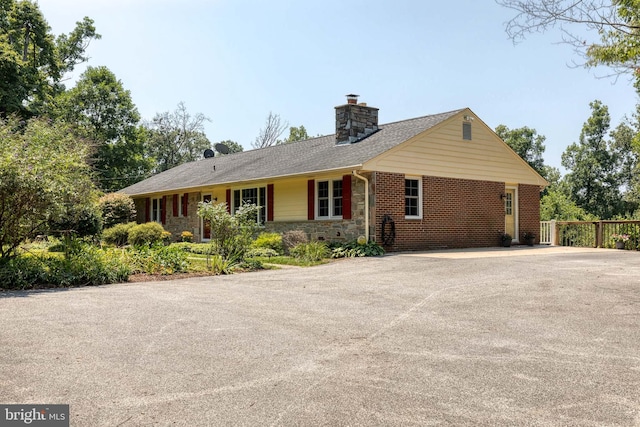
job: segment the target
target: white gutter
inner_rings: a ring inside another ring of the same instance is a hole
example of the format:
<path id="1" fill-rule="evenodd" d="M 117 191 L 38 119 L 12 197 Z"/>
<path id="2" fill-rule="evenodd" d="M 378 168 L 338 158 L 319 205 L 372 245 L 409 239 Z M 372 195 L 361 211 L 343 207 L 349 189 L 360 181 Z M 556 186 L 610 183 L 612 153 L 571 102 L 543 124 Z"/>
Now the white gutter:
<path id="1" fill-rule="evenodd" d="M 369 242 L 369 233 L 370 235 L 369 228 L 369 182 L 367 178 L 358 174 L 356 170 L 352 170 L 352 175 L 364 181 L 365 185 L 365 201 L 364 205 L 365 225 L 365 235 L 367 243 Z"/>

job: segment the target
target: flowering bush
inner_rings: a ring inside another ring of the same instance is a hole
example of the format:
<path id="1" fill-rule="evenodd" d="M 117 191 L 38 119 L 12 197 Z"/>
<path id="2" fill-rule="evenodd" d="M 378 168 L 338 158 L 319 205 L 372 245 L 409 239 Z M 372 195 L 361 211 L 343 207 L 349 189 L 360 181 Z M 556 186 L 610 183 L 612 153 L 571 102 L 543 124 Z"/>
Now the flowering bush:
<path id="1" fill-rule="evenodd" d="M 611 239 L 615 242 L 625 242 L 629 240 L 631 235 L 623 233 L 621 234 L 615 233 L 611 235 Z"/>

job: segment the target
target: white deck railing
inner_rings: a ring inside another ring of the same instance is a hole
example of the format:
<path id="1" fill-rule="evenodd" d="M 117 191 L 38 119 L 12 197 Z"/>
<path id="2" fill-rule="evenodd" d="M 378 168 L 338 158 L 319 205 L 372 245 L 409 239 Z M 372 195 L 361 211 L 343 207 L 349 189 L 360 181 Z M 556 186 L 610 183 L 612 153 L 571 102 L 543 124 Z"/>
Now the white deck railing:
<path id="1" fill-rule="evenodd" d="M 555 245 L 554 238 L 555 240 L 555 226 L 556 220 L 550 221 L 540 221 L 540 244 Z"/>

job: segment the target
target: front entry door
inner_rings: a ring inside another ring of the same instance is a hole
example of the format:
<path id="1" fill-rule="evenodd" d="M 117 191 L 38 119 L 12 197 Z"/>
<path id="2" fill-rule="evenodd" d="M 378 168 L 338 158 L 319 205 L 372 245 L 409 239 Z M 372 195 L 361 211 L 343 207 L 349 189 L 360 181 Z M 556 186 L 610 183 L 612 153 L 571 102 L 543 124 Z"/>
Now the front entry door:
<path id="1" fill-rule="evenodd" d="M 505 192 L 505 232 L 510 235 L 511 235 L 514 240 L 517 240 L 516 229 L 516 214 L 515 193 L 515 189 L 506 189 Z"/>

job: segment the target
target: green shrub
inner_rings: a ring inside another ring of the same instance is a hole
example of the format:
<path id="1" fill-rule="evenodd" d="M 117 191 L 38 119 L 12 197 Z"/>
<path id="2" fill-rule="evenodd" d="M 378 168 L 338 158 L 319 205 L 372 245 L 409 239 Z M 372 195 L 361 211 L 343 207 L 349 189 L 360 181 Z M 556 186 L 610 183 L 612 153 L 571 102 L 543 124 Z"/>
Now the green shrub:
<path id="1" fill-rule="evenodd" d="M 66 206 L 64 214 L 55 220 L 49 222 L 49 229 L 52 234 L 57 237 L 63 237 L 67 240 L 73 237 L 85 237 L 99 235 L 103 228 L 103 223 L 102 214 L 99 208 L 96 204 L 87 204 L 85 205 L 74 205 Z"/>
<path id="2" fill-rule="evenodd" d="M 129 231 L 137 224 L 134 222 L 130 222 L 128 223 L 123 223 L 117 224 L 103 231 L 102 237 L 105 243 L 110 244 L 117 246 L 126 246 L 129 242 Z"/>
<path id="3" fill-rule="evenodd" d="M 0 263 L 0 288 L 9 289 L 30 289 L 39 284 L 43 284 L 47 283 L 48 273 L 48 269 L 44 258 L 40 256 L 20 256 L 7 259 Z"/>
<path id="4" fill-rule="evenodd" d="M 233 216 L 228 212 L 226 203 L 219 203 L 201 202 L 198 206 L 198 214 L 204 221 L 208 221 L 211 231 L 211 243 L 216 254 L 221 256 L 225 261 L 230 261 L 232 265 L 241 262 L 244 258 L 259 228 L 257 221 L 258 213 L 258 207 L 254 204 L 245 203 L 237 209 Z"/>
<path id="5" fill-rule="evenodd" d="M 48 282 L 57 286 L 78 286 L 99 285 L 126 281 L 131 271 L 126 261 L 126 258 L 121 255 L 121 251 L 116 251 L 112 250 L 104 251 L 92 246 L 86 245 L 83 249 L 67 258 L 49 258 L 47 262 L 49 269 L 49 273 Z"/>
<path id="6" fill-rule="evenodd" d="M 250 249 L 247 253 L 247 257 L 253 258 L 256 257 L 267 257 L 269 258 L 281 255 L 281 253 L 279 253 L 273 249 L 265 247 L 260 247 L 262 248 L 256 248 Z"/>
<path id="7" fill-rule="evenodd" d="M 132 222 L 136 220 L 136 210 L 135 205 L 131 197 L 120 193 L 112 193 L 102 196 L 99 200 L 99 207 L 102 212 L 103 219 L 105 228 L 110 228 L 117 224 Z"/>
<path id="8" fill-rule="evenodd" d="M 0 265 L 0 286 L 9 289 L 30 289 L 34 288 L 99 285 L 126 281 L 131 271 L 128 265 L 127 257 L 120 250 L 110 250 L 104 251 L 89 245 L 84 245 L 81 251 L 70 253 L 68 258 L 36 256 L 22 256 L 8 260 Z"/>
<path id="9" fill-rule="evenodd" d="M 234 268 L 230 262 L 224 259 L 219 255 L 214 255 L 207 259 L 207 266 L 210 271 L 217 275 L 222 274 L 229 274 L 233 273 Z"/>
<path id="10" fill-rule="evenodd" d="M 298 230 L 292 230 L 286 232 L 282 234 L 282 242 L 286 253 L 290 253 L 291 249 L 302 243 L 307 243 L 308 239 L 307 235 L 304 231 Z"/>
<path id="11" fill-rule="evenodd" d="M 378 256 L 384 254 L 385 250 L 381 246 L 374 242 L 364 243 L 366 244 L 360 244 L 356 241 L 351 241 L 353 242 L 341 243 L 333 248 L 331 256 L 333 258 L 355 257 Z"/>
<path id="12" fill-rule="evenodd" d="M 306 243 L 301 243 L 294 247 L 290 251 L 291 255 L 302 260 L 311 262 L 321 260 L 330 256 L 330 251 L 326 243 L 319 241 L 314 241 Z"/>
<path id="13" fill-rule="evenodd" d="M 129 230 L 128 239 L 130 244 L 136 246 L 150 246 L 157 243 L 161 243 L 163 240 L 165 231 L 160 223 L 154 222 L 147 222 L 149 223 L 139 224 L 134 226 Z"/>
<path id="14" fill-rule="evenodd" d="M 186 271 L 188 267 L 187 256 L 184 251 L 175 245 L 165 246 L 157 244 L 153 246 L 139 246 L 131 250 L 131 265 L 133 273 L 164 274 L 171 274 Z"/>
<path id="15" fill-rule="evenodd" d="M 278 233 L 274 233 L 262 232 L 252 243 L 250 248 L 255 249 L 266 248 L 271 249 L 279 255 L 284 254 L 284 249 L 282 235 Z"/>

